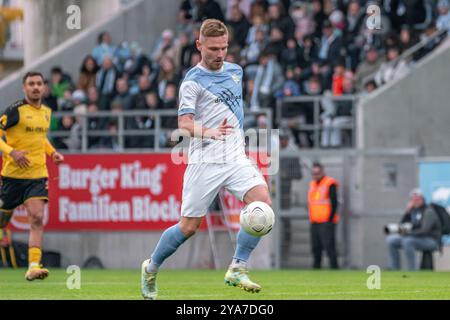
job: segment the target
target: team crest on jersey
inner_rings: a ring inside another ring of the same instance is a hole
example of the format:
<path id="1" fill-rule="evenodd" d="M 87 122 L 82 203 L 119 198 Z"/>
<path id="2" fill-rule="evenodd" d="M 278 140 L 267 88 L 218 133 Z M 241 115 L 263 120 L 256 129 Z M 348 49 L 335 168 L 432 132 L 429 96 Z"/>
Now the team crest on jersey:
<path id="1" fill-rule="evenodd" d="M 232 75 L 232 77 L 233 81 L 237 83 L 238 85 L 240 81 L 240 80 L 239 76 L 235 74 L 236 75 Z"/>

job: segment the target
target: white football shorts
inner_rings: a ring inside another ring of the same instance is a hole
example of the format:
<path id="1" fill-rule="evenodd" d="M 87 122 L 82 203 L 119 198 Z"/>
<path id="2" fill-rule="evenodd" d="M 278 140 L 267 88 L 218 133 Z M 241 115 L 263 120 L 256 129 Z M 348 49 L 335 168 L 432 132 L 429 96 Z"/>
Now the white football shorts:
<path id="1" fill-rule="evenodd" d="M 210 206 L 214 200 L 221 188 L 225 188 L 240 200 L 243 201 L 246 193 L 255 187 L 261 185 L 268 186 L 260 171 L 251 161 L 247 159 L 249 161 L 242 161 L 235 163 L 227 163 L 221 164 L 217 163 L 199 163 L 189 164 L 186 170 L 184 177 L 183 191 L 181 213 L 181 217 L 202 217 L 206 215 Z"/>

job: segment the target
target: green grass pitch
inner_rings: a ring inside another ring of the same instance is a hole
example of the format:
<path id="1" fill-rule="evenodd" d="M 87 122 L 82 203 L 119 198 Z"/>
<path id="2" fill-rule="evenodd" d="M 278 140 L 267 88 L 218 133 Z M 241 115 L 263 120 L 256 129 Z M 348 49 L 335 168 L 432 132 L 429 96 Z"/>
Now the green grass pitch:
<path id="1" fill-rule="evenodd" d="M 235 300 L 244 299 L 281 300 L 332 299 L 336 300 L 361 299 L 398 299 L 402 300 L 413 299 L 450 299 L 450 273 L 440 272 L 394 272 L 382 271 L 381 276 L 381 290 L 368 290 L 366 283 L 369 276 L 364 270 L 358 271 L 316 271 L 296 270 L 252 271 L 250 275 L 252 279 L 262 285 L 263 289 L 259 294 L 251 294 L 237 288 L 226 286 L 223 281 L 225 271 L 197 270 L 162 270 L 158 276 L 159 300 Z M 67 290 L 66 282 L 69 276 L 64 270 L 50 270 L 50 277 L 43 281 L 28 282 L 24 280 L 24 270 L 10 270 L 0 269 L 0 299 L 50 299 L 101 300 L 105 299 L 128 300 L 141 299 L 140 292 L 140 270 L 81 270 L 81 290 Z"/>

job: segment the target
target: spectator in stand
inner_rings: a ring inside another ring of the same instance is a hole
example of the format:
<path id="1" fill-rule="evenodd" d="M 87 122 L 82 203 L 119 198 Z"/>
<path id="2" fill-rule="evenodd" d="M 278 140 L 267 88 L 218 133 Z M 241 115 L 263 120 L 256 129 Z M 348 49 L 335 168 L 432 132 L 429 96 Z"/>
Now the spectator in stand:
<path id="1" fill-rule="evenodd" d="M 398 59 L 399 55 L 399 47 L 392 47 L 387 50 L 386 57 L 386 61 L 382 63 L 378 71 L 375 76 L 375 80 L 378 86 L 389 82 L 400 77 L 408 72 L 409 68 L 406 62 L 402 59 Z"/>
<path id="2" fill-rule="evenodd" d="M 292 4 L 289 10 L 290 11 L 290 15 L 296 27 L 295 32 L 295 37 L 298 39 L 303 39 L 306 35 L 314 33 L 314 24 L 310 10 L 309 4 L 303 2 L 297 1 Z"/>
<path id="3" fill-rule="evenodd" d="M 258 110 L 261 108 L 267 108 L 271 107 L 274 108 L 274 93 L 283 86 L 284 80 L 282 69 L 276 59 L 275 55 L 268 51 L 264 51 L 260 56 L 259 63 L 254 83 L 254 88 L 250 108 L 253 110 Z"/>
<path id="4" fill-rule="evenodd" d="M 130 78 L 134 78 L 143 73 L 148 71 L 148 76 L 150 76 L 152 72 L 152 64 L 150 60 L 144 53 L 144 51 L 137 42 L 132 42 L 130 46 L 130 55 L 124 64 L 124 72 L 128 74 Z"/>
<path id="5" fill-rule="evenodd" d="M 297 43 L 296 39 L 295 38 L 291 38 L 287 40 L 286 46 L 287 47 L 282 50 L 281 57 L 280 61 L 283 68 L 285 71 L 288 67 L 293 69 L 300 64 L 302 58 L 301 55 L 301 50 Z"/>
<path id="6" fill-rule="evenodd" d="M 447 35 L 450 36 L 450 8 L 449 1 L 447 0 L 439 0 L 438 5 L 437 3 L 438 15 L 436 22 L 436 26 L 438 30 L 447 30 Z"/>
<path id="7" fill-rule="evenodd" d="M 445 34 L 438 37 L 432 37 L 436 34 L 437 30 L 436 26 L 434 23 L 430 23 L 425 30 L 423 34 L 421 34 L 421 41 L 426 44 L 414 55 L 415 60 L 421 59 L 421 58 L 425 56 L 432 51 L 441 44 L 442 41 L 446 38 Z"/>
<path id="8" fill-rule="evenodd" d="M 100 110 L 110 110 L 110 106 L 111 100 L 115 93 L 115 84 L 118 74 L 115 67 L 113 63 L 112 57 L 108 56 L 104 56 L 102 66 L 98 72 L 96 78 L 96 85 L 99 95 L 99 101 L 98 105 Z"/>
<path id="9" fill-rule="evenodd" d="M 232 10 L 234 6 L 238 6 L 239 9 L 248 19 L 251 15 L 251 5 L 252 7 L 253 0 L 229 0 L 227 1 L 226 14 L 226 18 L 229 20 L 232 14 Z"/>
<path id="10" fill-rule="evenodd" d="M 116 47 L 112 44 L 112 40 L 111 35 L 107 32 L 102 32 L 98 37 L 98 43 L 97 45 L 93 50 L 91 55 L 93 56 L 97 63 L 97 65 L 101 65 L 103 64 L 103 60 L 106 56 L 110 57 L 114 57 L 116 52 Z"/>
<path id="11" fill-rule="evenodd" d="M 355 70 L 360 62 L 360 58 L 362 47 L 357 45 L 356 38 L 357 40 L 361 29 L 363 25 L 365 15 L 358 1 L 352 0 L 348 6 L 346 21 L 346 25 L 344 39 L 351 65 L 351 69 Z"/>
<path id="12" fill-rule="evenodd" d="M 250 28 L 250 24 L 246 17 L 240 9 L 238 5 L 231 7 L 230 18 L 227 22 L 228 26 L 230 26 L 233 32 L 235 41 L 241 47 L 239 48 L 244 48 L 246 41 L 247 35 Z"/>
<path id="13" fill-rule="evenodd" d="M 247 45 L 250 45 L 256 41 L 258 41 L 256 39 L 257 35 L 256 34 L 258 31 L 263 32 L 264 38 L 269 34 L 269 26 L 266 24 L 264 16 L 260 15 L 254 15 L 252 19 L 252 23 L 247 35 L 246 42 Z"/>
<path id="14" fill-rule="evenodd" d="M 267 44 L 265 33 L 262 28 L 257 30 L 256 29 L 255 37 L 255 41 L 247 45 L 241 52 L 242 62 L 241 60 L 241 65 L 245 66 L 254 65 L 258 63 L 258 59 L 262 51 L 263 51 Z M 246 70 L 247 72 L 250 70 Z"/>
<path id="15" fill-rule="evenodd" d="M 59 110 L 62 111 L 68 111 L 73 112 L 75 107 L 75 105 L 72 96 L 72 90 L 69 88 L 64 91 L 63 96 L 62 98 L 58 98 L 58 102 Z"/>
<path id="16" fill-rule="evenodd" d="M 194 24 L 192 14 L 191 14 L 189 9 L 187 10 L 181 7 L 178 13 L 178 22 L 176 28 L 176 35 L 177 37 L 183 33 L 191 34 L 192 33 L 194 28 Z"/>
<path id="17" fill-rule="evenodd" d="M 51 89 L 49 85 L 49 81 L 47 80 L 44 81 L 44 85 L 43 104 L 44 104 L 52 109 L 52 111 L 58 111 L 58 99 L 52 94 Z"/>
<path id="18" fill-rule="evenodd" d="M 299 47 L 301 58 L 300 56 L 299 66 L 301 69 L 305 69 L 309 67 L 313 61 L 318 60 L 318 46 L 315 40 L 312 35 L 307 35 L 302 38 L 300 33 L 296 31 L 296 39 Z"/>
<path id="19" fill-rule="evenodd" d="M 329 20 L 334 30 L 334 33 L 338 36 L 342 38 L 344 37 L 346 22 L 344 14 L 339 10 L 335 10 L 329 15 Z"/>
<path id="20" fill-rule="evenodd" d="M 94 104 L 98 105 L 99 101 L 98 91 L 96 87 L 94 86 L 90 87 L 89 87 L 87 91 L 87 105 Z"/>
<path id="21" fill-rule="evenodd" d="M 400 53 L 402 53 L 413 46 L 417 43 L 417 39 L 415 37 L 411 32 L 411 30 L 409 26 L 406 25 L 401 28 L 401 31 L 399 37 L 399 45 Z"/>
<path id="22" fill-rule="evenodd" d="M 207 19 L 216 19 L 221 21 L 224 22 L 224 15 L 222 9 L 220 5 L 217 1 L 213 0 L 197 0 L 198 4 L 196 21 L 201 22 Z"/>
<path id="23" fill-rule="evenodd" d="M 74 123 L 74 121 L 73 117 L 69 116 L 65 116 L 61 118 L 60 124 L 58 127 L 58 131 L 66 132 L 70 132 L 72 127 Z M 52 142 L 55 148 L 62 150 L 66 150 L 70 149 L 69 142 L 68 144 L 68 139 L 64 137 L 55 137 Z"/>
<path id="24" fill-rule="evenodd" d="M 50 84 L 52 96 L 53 95 L 57 98 L 63 98 L 64 96 L 64 92 L 69 89 L 73 87 L 71 78 L 67 73 L 66 75 L 60 67 L 53 67 L 51 71 L 51 86 Z"/>
<path id="25" fill-rule="evenodd" d="M 365 60 L 358 65 L 356 72 L 356 89 L 361 90 L 363 86 L 363 83 L 367 82 L 367 78 L 370 76 L 374 76 L 375 72 L 379 69 L 381 65 L 384 61 L 384 58 L 380 58 L 376 47 L 372 46 L 366 51 Z"/>
<path id="26" fill-rule="evenodd" d="M 370 80 L 364 84 L 364 90 L 363 94 L 369 94 L 375 91 L 378 87 L 375 81 L 376 80 Z"/>
<path id="27" fill-rule="evenodd" d="M 292 68 L 288 68 L 285 73 L 285 77 L 286 81 L 284 83 L 282 88 L 275 93 L 275 97 L 278 98 L 287 97 L 300 96 L 301 93 L 299 84 L 294 80 L 295 76 L 294 71 Z"/>
<path id="28" fill-rule="evenodd" d="M 178 85 L 177 84 L 169 81 L 165 87 L 164 95 L 162 101 L 162 108 L 165 109 L 176 109 L 177 107 L 177 89 Z"/>
<path id="29" fill-rule="evenodd" d="M 116 82 L 116 90 L 117 94 L 114 98 L 113 102 L 119 102 L 122 106 L 123 110 L 131 110 L 133 101 L 131 94 L 129 92 L 129 87 L 127 81 L 123 78 L 118 78 Z"/>
<path id="30" fill-rule="evenodd" d="M 98 65 L 97 65 L 96 61 L 92 55 L 87 55 L 83 61 L 80 71 L 79 79 L 78 81 L 77 88 L 87 92 L 88 88 L 92 86 L 95 86 L 96 82 L 96 75 L 99 69 Z"/>
<path id="31" fill-rule="evenodd" d="M 328 18 L 324 11 L 323 6 L 323 1 L 319 0 L 313 0 L 312 2 L 313 14 L 313 19 L 315 26 L 315 31 L 314 36 L 318 38 L 322 37 L 323 24 Z"/>
<path id="32" fill-rule="evenodd" d="M 332 94 L 335 96 L 340 96 L 342 95 L 344 90 L 343 88 L 345 65 L 343 62 L 338 62 L 334 68 L 334 71 L 332 81 Z"/>
<path id="33" fill-rule="evenodd" d="M 334 31 L 333 27 L 330 22 L 331 21 L 326 20 L 323 24 L 322 33 L 323 34 L 320 43 L 318 57 L 328 65 L 332 65 L 338 61 L 341 57 L 342 41 L 342 37 L 337 35 Z"/>
<path id="34" fill-rule="evenodd" d="M 279 29 L 282 33 L 284 38 L 283 39 L 283 44 L 290 38 L 294 36 L 295 29 L 295 25 L 292 19 L 285 11 L 282 3 L 277 2 L 269 5 L 268 11 L 269 25 L 271 30 L 275 28 Z"/>
<path id="35" fill-rule="evenodd" d="M 177 73 L 173 59 L 166 56 L 161 59 L 160 64 L 160 68 L 159 73 L 157 79 L 158 89 L 158 93 L 161 100 L 164 96 L 166 87 L 170 81 L 178 86 L 180 79 L 179 74 Z"/>
<path id="36" fill-rule="evenodd" d="M 162 32 L 162 33 L 160 38 L 151 56 L 152 61 L 155 63 L 159 63 L 160 59 L 164 56 L 169 56 L 173 58 L 175 57 L 174 36 L 173 30 L 167 29 Z"/>
<path id="37" fill-rule="evenodd" d="M 134 110 L 145 110 L 147 109 L 146 102 L 146 97 L 145 99 L 146 94 L 154 89 L 151 82 L 149 80 L 146 76 L 140 76 L 138 82 L 138 86 L 139 90 L 137 94 L 132 97 L 133 101 L 132 106 Z"/>
<path id="38" fill-rule="evenodd" d="M 187 33 L 181 33 L 176 43 L 175 55 L 175 59 L 176 69 L 183 73 L 190 67 L 190 60 L 193 52 L 198 51 L 190 40 L 190 35 Z"/>
<path id="39" fill-rule="evenodd" d="M 270 35 L 269 42 L 266 47 L 265 50 L 272 52 L 277 60 L 277 61 L 281 61 L 281 54 L 285 46 L 284 36 L 282 31 L 281 29 L 277 27 L 273 27 L 270 31 Z"/>

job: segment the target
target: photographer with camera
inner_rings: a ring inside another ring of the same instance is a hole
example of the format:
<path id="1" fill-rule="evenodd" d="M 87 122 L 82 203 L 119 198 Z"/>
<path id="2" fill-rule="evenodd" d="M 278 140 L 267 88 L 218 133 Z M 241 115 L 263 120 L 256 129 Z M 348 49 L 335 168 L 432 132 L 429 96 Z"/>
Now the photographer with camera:
<path id="1" fill-rule="evenodd" d="M 441 234 L 441 223 L 438 216 L 430 206 L 426 204 L 422 192 L 418 189 L 413 189 L 410 194 L 410 200 L 408 203 L 406 211 L 400 223 L 395 225 L 386 225 L 385 232 L 389 234 L 386 239 L 389 250 L 390 258 L 390 268 L 396 270 L 400 270 L 400 255 L 399 250 L 403 248 L 406 256 L 409 270 L 417 270 L 415 251 L 433 251 L 439 249 Z"/>

